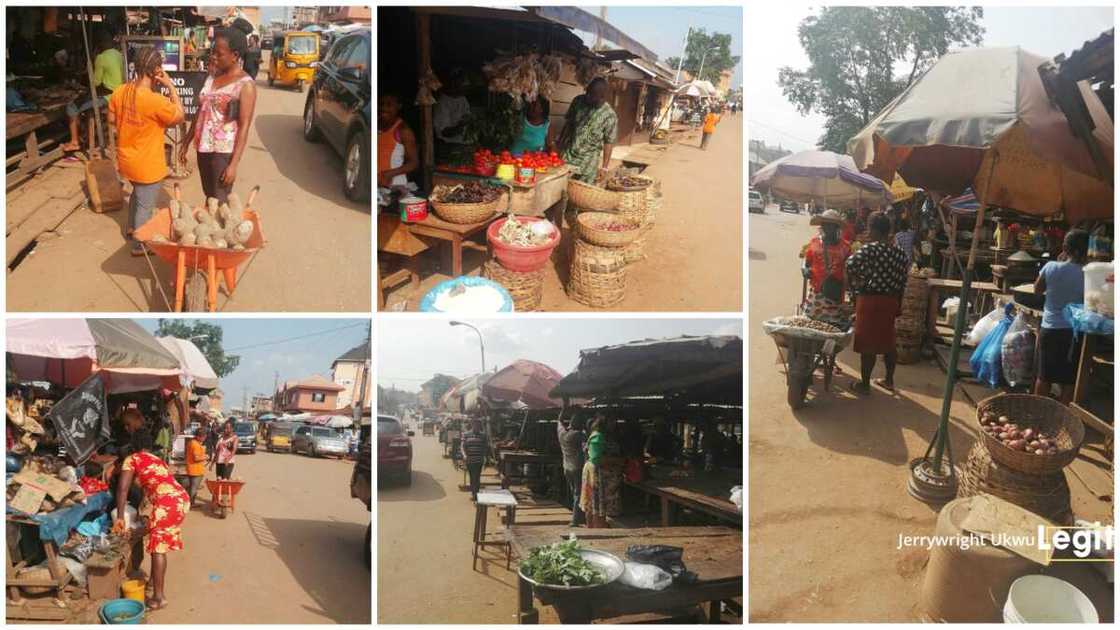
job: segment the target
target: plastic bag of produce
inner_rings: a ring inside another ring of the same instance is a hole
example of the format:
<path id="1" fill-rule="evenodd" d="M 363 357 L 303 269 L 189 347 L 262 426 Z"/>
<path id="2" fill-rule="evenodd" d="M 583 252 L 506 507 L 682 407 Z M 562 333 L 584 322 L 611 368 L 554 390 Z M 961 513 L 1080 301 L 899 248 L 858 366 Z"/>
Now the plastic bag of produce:
<path id="1" fill-rule="evenodd" d="M 1005 317 L 1002 309 L 996 308 L 979 320 L 969 333 L 967 339 L 967 343 L 974 346 L 978 346 L 999 322 Z"/>
<path id="2" fill-rule="evenodd" d="M 673 580 L 672 575 L 655 565 L 630 562 L 625 562 L 625 569 L 619 580 L 624 584 L 640 589 L 660 591 L 669 586 Z"/>
<path id="3" fill-rule="evenodd" d="M 1003 380 L 1002 355 L 1002 342 L 1013 321 L 1010 315 L 1013 305 L 1009 304 L 1005 309 L 1005 314 L 982 340 L 970 358 L 969 364 L 975 378 L 993 388 L 997 388 Z"/>
<path id="4" fill-rule="evenodd" d="M 1020 313 L 1016 317 L 1003 338 L 1001 350 L 1001 360 L 1005 379 L 1013 388 L 1031 383 L 1034 377 L 1034 358 L 1035 336 L 1026 323 L 1024 315 Z"/>

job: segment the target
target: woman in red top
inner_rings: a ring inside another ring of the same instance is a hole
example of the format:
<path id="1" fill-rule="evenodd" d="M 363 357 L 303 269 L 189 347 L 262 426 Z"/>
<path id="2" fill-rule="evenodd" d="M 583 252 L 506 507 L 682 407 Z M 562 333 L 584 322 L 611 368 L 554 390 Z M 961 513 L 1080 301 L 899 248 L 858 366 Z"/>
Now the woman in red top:
<path id="1" fill-rule="evenodd" d="M 152 594 L 145 602 L 148 610 L 158 610 L 165 607 L 167 603 L 164 595 L 167 551 L 183 550 L 181 527 L 190 506 L 189 495 L 174 478 L 166 463 L 152 454 L 153 440 L 151 433 L 143 427 L 132 434 L 131 441 L 133 452 L 124 459 L 116 496 L 117 517 L 125 514 L 129 490 L 134 480 L 143 491 L 144 501 L 140 511 L 143 519 L 145 535 L 145 549 L 151 556 L 151 570 Z M 123 531 L 125 525 L 122 519 L 114 523 L 114 531 Z"/>
<path id="2" fill-rule="evenodd" d="M 851 253 L 848 243 L 842 240 L 840 231 L 843 219 L 835 210 L 828 210 L 810 219 L 810 225 L 820 226 L 820 234 L 814 236 L 805 249 L 803 272 L 810 283 L 803 309 L 806 316 L 846 328 L 850 321 L 850 315 L 844 307 L 845 277 L 845 263 Z"/>

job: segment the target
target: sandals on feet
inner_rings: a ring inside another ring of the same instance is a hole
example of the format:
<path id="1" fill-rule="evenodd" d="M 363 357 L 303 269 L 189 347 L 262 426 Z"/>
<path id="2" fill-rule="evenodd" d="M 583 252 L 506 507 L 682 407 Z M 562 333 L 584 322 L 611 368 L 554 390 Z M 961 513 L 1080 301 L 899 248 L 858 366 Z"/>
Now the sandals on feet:
<path id="1" fill-rule="evenodd" d="M 856 381 L 849 384 L 849 390 L 858 395 L 862 396 L 866 396 L 871 394 L 871 388 L 859 381 Z"/>
<path id="2" fill-rule="evenodd" d="M 873 382 L 875 385 L 891 393 L 895 393 L 895 386 L 887 381 L 883 378 L 873 380 Z"/>

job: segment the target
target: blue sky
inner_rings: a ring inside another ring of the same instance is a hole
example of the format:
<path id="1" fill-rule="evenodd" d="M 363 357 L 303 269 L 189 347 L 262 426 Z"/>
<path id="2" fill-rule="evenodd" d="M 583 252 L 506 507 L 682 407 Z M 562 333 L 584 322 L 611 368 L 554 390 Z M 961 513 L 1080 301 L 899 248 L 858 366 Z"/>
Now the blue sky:
<path id="1" fill-rule="evenodd" d="M 816 141 L 823 133 L 823 117 L 816 114 L 802 115 L 786 99 L 777 83 L 779 68 L 786 65 L 799 69 L 808 67 L 808 60 L 798 41 L 797 30 L 800 21 L 818 10 L 801 4 L 771 2 L 750 4 L 746 15 L 748 43 L 746 70 L 748 86 L 745 90 L 744 106 L 748 114 L 748 134 L 751 140 L 760 139 L 772 146 L 779 145 L 797 151 L 815 148 Z M 1001 7 L 985 6 L 982 23 L 986 30 L 983 45 L 989 47 L 1017 46 L 1040 55 L 1051 57 L 1063 52 L 1069 53 L 1114 25 L 1114 16 L 1112 7 Z"/>
<path id="2" fill-rule="evenodd" d="M 580 350 L 644 339 L 652 339 L 690 335 L 743 335 L 742 321 L 716 318 L 688 319 L 639 319 L 544 318 L 463 319 L 479 328 L 485 342 L 487 370 L 504 367 L 518 359 L 529 359 L 548 365 L 562 374 L 568 374 L 578 363 Z M 409 317 L 405 318 L 382 318 L 375 333 L 377 374 L 379 386 L 415 391 L 436 372 L 462 377 L 479 373 L 481 364 L 478 335 L 468 328 L 451 326 L 443 319 Z"/>
<path id="3" fill-rule="evenodd" d="M 355 319 L 203 319 L 209 323 L 216 323 L 223 328 L 223 345 L 227 352 L 241 356 L 240 364 L 233 373 L 221 379 L 220 388 L 225 392 L 227 408 L 241 405 L 243 388 L 247 388 L 249 398 L 255 393 L 271 393 L 273 386 L 275 373 L 279 372 L 279 381 L 301 378 L 317 373 L 329 378 L 331 362 L 336 358 L 364 341 L 369 330 L 369 320 Z M 143 328 L 154 332 L 158 325 L 158 319 L 135 319 Z M 295 337 L 305 337 L 279 343 L 270 343 Z M 235 349 L 260 344 L 258 348 Z"/>
<path id="4" fill-rule="evenodd" d="M 732 35 L 731 55 L 743 57 L 743 15 L 741 7 L 717 6 L 688 6 L 647 7 L 633 6 L 608 6 L 607 21 L 657 54 L 662 62 L 669 57 L 681 55 L 685 37 L 690 26 L 696 29 L 702 28 L 708 31 L 726 33 Z M 743 61 L 736 67 L 732 82 L 732 88 L 742 85 Z M 585 11 L 599 16 L 600 6 L 582 6 Z M 588 45 L 593 42 L 594 36 L 577 31 Z"/>

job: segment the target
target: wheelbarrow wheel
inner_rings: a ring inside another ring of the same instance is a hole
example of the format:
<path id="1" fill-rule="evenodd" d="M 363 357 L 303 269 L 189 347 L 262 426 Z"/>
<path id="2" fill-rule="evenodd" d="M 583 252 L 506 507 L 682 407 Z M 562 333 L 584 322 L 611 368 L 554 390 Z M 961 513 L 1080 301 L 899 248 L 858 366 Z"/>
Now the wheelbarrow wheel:
<path id="1" fill-rule="evenodd" d="M 185 311 L 192 312 L 204 312 L 208 311 L 207 294 L 207 278 L 201 271 L 197 271 L 188 278 L 185 290 Z"/>

